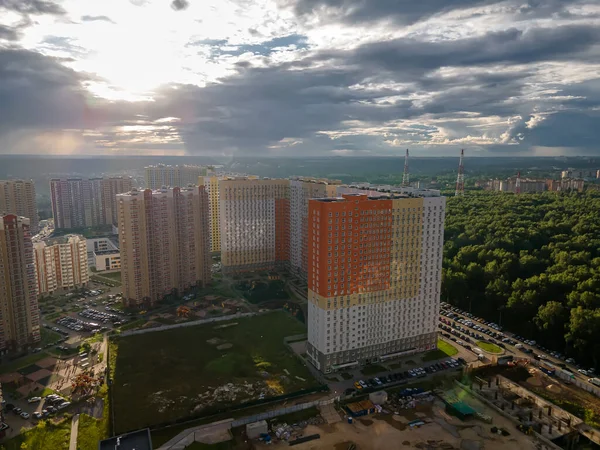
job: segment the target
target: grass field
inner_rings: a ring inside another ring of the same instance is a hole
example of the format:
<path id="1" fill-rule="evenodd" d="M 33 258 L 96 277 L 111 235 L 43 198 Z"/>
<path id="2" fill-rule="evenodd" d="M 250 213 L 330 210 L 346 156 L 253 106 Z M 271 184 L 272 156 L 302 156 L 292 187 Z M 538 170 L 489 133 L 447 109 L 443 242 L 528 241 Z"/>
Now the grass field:
<path id="1" fill-rule="evenodd" d="M 440 339 L 438 339 L 437 345 L 439 349 L 428 352 L 424 355 L 422 359 L 424 362 L 431 361 L 448 357 L 456 355 L 458 351 L 454 346 Z"/>
<path id="2" fill-rule="evenodd" d="M 57 450 L 67 450 L 69 446 L 71 423 L 71 419 L 67 418 L 55 426 L 52 422 L 42 421 L 35 427 L 2 444 L 0 447 L 6 450 L 44 450 L 48 449 Z"/>
<path id="3" fill-rule="evenodd" d="M 41 338 L 40 347 L 42 347 L 46 345 L 47 344 L 52 344 L 62 338 L 63 337 L 59 334 L 51 330 L 42 327 L 40 331 L 41 331 Z"/>
<path id="4" fill-rule="evenodd" d="M 484 341 L 477 341 L 477 346 L 483 350 L 492 353 L 502 353 L 502 349 L 498 346 L 492 343 L 491 343 Z"/>
<path id="5" fill-rule="evenodd" d="M 211 412 L 259 398 L 262 392 L 266 398 L 309 388 L 317 384 L 304 364 L 288 351 L 283 342 L 284 337 L 304 333 L 305 329 L 302 324 L 284 312 L 275 312 L 268 314 L 225 322 L 152 332 L 118 339 L 115 346 L 111 346 L 111 359 L 116 349 L 116 364 L 113 391 L 115 424 L 117 433 L 173 421 L 199 414 Z M 231 348 L 216 349 L 218 345 L 230 344 Z M 206 342 L 215 339 L 216 343 Z"/>

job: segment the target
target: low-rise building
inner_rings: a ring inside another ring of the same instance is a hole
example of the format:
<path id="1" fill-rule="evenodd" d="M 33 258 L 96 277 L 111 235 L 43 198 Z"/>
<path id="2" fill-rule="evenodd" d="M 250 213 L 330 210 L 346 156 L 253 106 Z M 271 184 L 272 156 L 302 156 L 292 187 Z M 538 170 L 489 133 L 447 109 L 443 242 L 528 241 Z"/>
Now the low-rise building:
<path id="1" fill-rule="evenodd" d="M 121 258 L 118 241 L 116 238 L 108 237 L 103 237 L 104 238 L 88 239 L 87 242 L 88 267 L 95 269 L 98 272 L 121 269 Z"/>

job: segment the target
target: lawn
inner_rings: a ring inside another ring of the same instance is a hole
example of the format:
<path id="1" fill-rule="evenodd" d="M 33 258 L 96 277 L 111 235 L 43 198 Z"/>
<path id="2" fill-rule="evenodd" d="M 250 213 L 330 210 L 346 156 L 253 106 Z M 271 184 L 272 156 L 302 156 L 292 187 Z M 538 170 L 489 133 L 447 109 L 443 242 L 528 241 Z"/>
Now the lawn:
<path id="1" fill-rule="evenodd" d="M 455 355 L 459 352 L 454 346 L 440 339 L 438 339 L 437 345 L 438 349 L 426 353 L 422 358 L 422 362 L 432 361 L 445 358 L 446 357 L 450 357 Z"/>
<path id="2" fill-rule="evenodd" d="M 96 274 L 101 277 L 110 279 L 117 282 L 121 283 L 121 272 L 119 271 L 120 272 L 114 272 L 106 273 L 102 272 Z"/>
<path id="3" fill-rule="evenodd" d="M 65 450 L 69 448 L 69 444 L 71 424 L 71 419 L 67 418 L 57 425 L 46 421 L 42 421 L 35 427 L 2 444 L 1 448 L 8 450 L 20 450 L 24 449 L 31 450 L 44 450 L 48 449 L 57 450 Z"/>
<path id="4" fill-rule="evenodd" d="M 210 413 L 261 398 L 261 393 L 266 398 L 294 392 L 317 385 L 305 365 L 288 350 L 283 343 L 283 337 L 305 333 L 303 324 L 281 311 L 263 315 L 231 321 L 152 332 L 117 339 L 111 349 L 111 359 L 116 354 L 116 362 L 113 390 L 115 424 L 117 433 L 128 431 Z"/>
<path id="5" fill-rule="evenodd" d="M 59 334 L 51 330 L 42 327 L 41 330 L 41 338 L 40 347 L 44 347 L 47 344 L 53 344 L 63 337 Z"/>
<path id="6" fill-rule="evenodd" d="M 484 341 L 477 341 L 477 346 L 483 350 L 487 352 L 494 353 L 502 353 L 502 349 L 498 346 L 492 343 Z"/>
<path id="7" fill-rule="evenodd" d="M 41 351 L 43 352 L 34 353 L 7 363 L 3 362 L 0 366 L 0 374 L 8 373 L 16 371 L 21 368 L 29 366 L 43 359 L 48 356 L 47 352 Z"/>

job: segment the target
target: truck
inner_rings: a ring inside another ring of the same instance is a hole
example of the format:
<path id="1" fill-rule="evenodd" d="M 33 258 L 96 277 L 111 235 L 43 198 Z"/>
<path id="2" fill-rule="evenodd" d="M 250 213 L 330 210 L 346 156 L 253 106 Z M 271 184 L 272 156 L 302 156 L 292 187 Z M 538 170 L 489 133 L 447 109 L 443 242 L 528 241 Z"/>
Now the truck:
<path id="1" fill-rule="evenodd" d="M 539 365 L 540 369 L 541 370 L 546 374 L 550 376 L 551 376 L 555 375 L 556 371 L 556 370 L 555 366 L 544 360 L 541 360 Z"/>
<path id="2" fill-rule="evenodd" d="M 598 378 L 591 378 L 587 381 L 594 385 L 600 387 L 600 379 Z"/>

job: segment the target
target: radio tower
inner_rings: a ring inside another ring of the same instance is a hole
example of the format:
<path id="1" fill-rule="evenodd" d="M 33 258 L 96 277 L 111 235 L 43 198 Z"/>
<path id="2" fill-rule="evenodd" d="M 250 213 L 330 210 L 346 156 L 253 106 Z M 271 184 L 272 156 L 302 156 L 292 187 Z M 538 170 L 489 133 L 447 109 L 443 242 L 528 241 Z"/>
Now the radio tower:
<path id="1" fill-rule="evenodd" d="M 521 193 L 521 183 L 520 172 L 519 170 L 517 175 L 516 182 L 516 187 L 515 191 L 517 195 Z"/>
<path id="2" fill-rule="evenodd" d="M 406 152 L 405 159 L 403 176 L 402 183 L 402 187 L 408 187 L 409 185 L 409 151 L 407 148 Z"/>
<path id="3" fill-rule="evenodd" d="M 464 166 L 463 162 L 464 156 L 464 149 L 461 149 L 461 153 L 460 156 L 458 173 L 456 185 L 455 196 L 463 196 L 464 194 Z"/>

